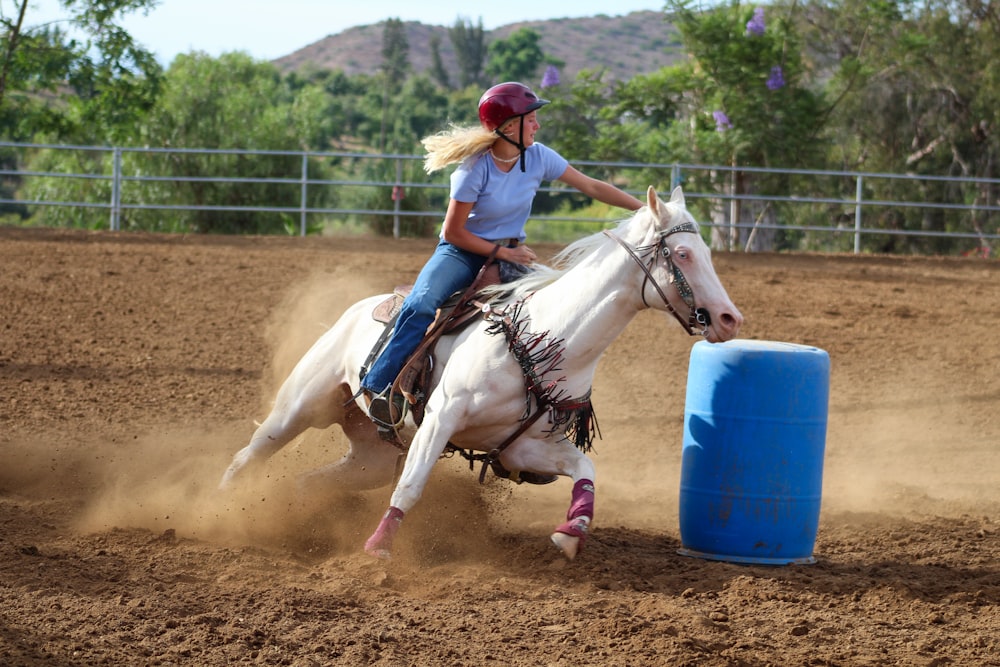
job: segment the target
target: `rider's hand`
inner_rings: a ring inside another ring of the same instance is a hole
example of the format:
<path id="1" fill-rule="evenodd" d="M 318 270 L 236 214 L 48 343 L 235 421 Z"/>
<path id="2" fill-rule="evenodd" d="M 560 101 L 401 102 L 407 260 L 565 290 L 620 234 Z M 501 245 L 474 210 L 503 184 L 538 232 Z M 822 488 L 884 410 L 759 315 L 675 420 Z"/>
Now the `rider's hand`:
<path id="1" fill-rule="evenodd" d="M 504 248 L 503 256 L 501 259 L 518 264 L 525 265 L 529 265 L 533 263 L 537 260 L 537 255 L 527 246 L 522 244 L 514 248 Z"/>

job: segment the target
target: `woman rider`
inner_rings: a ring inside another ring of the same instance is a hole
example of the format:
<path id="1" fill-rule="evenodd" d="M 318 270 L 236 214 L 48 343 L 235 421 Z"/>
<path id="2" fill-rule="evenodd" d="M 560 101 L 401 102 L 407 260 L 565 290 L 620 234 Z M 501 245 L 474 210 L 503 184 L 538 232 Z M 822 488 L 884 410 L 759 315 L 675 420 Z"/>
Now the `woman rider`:
<path id="1" fill-rule="evenodd" d="M 440 235 L 440 240 L 403 303 L 392 334 L 382 352 L 360 383 L 369 400 L 369 415 L 382 430 L 399 424 L 405 415 L 402 395 L 395 394 L 390 402 L 391 385 L 433 321 L 438 308 L 453 294 L 468 287 L 496 248 L 496 259 L 524 266 L 534 263 L 536 255 L 524 242 L 526 225 L 534 196 L 544 181 L 558 180 L 603 203 L 634 211 L 643 205 L 641 201 L 608 183 L 582 174 L 555 151 L 534 140 L 540 126 L 536 111 L 547 103 L 522 83 L 506 82 L 487 89 L 478 103 L 480 127 L 455 127 L 422 140 L 427 152 L 424 169 L 430 174 L 454 163 L 459 165 L 451 175 L 450 199 Z"/>

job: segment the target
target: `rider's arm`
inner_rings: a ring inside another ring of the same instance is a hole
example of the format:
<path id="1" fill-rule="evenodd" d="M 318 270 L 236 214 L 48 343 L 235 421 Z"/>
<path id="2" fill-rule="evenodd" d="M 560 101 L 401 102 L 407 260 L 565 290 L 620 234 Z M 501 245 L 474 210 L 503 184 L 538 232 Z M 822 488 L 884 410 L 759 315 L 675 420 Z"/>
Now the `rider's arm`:
<path id="1" fill-rule="evenodd" d="M 629 210 L 637 210 L 642 207 L 643 203 L 633 196 L 606 182 L 588 176 L 571 166 L 567 166 L 566 170 L 558 179 L 592 198 L 607 204 Z"/>

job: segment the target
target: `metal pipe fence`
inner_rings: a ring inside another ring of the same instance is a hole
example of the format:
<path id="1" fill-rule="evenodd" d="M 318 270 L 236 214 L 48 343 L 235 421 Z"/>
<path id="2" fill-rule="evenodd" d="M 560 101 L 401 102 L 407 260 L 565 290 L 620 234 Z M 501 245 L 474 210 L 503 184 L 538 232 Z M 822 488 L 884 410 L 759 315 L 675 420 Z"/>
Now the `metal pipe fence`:
<path id="1" fill-rule="evenodd" d="M 348 216 L 360 222 L 391 219 L 391 233 L 398 238 L 407 220 L 435 226 L 444 216 L 448 191 L 447 174 L 429 178 L 420 170 L 421 156 L 332 151 L 328 152 L 86 146 L 0 142 L 0 210 L 47 218 L 90 219 L 86 226 L 123 231 L 123 221 L 148 215 L 198 214 L 212 232 L 213 216 L 274 214 L 282 221 L 284 233 L 308 234 L 311 220 L 330 220 L 332 216 Z M 642 199 L 645 190 L 631 190 L 627 184 L 651 182 L 660 189 L 682 184 L 690 210 L 729 249 L 750 249 L 757 234 L 779 234 L 800 244 L 861 253 L 865 237 L 944 239 L 967 254 L 989 255 L 998 238 L 1000 179 L 861 172 L 783 169 L 672 163 L 589 162 L 574 163 L 585 171 L 614 180 Z M 557 226 L 562 223 L 597 229 L 608 219 L 550 213 L 532 214 L 531 224 Z M 554 186 L 541 188 L 540 194 L 556 200 L 574 191 Z M 106 223 L 93 221 L 94 210 L 107 212 Z M 70 209 L 76 213 L 56 217 L 51 211 Z M 921 224 L 906 223 L 902 210 Z M 912 193 L 927 193 L 926 199 L 915 199 Z"/>

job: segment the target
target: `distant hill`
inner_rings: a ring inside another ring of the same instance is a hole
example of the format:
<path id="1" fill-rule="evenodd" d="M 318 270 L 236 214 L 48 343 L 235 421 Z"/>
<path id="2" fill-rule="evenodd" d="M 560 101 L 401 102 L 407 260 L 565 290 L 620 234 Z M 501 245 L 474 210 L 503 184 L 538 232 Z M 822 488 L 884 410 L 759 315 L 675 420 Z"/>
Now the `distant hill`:
<path id="1" fill-rule="evenodd" d="M 622 16 L 601 15 L 584 18 L 566 18 L 510 24 L 485 33 L 487 43 L 505 38 L 520 28 L 530 28 L 541 36 L 540 45 L 545 55 L 564 61 L 560 74 L 562 82 L 569 82 L 583 69 L 602 69 L 613 79 L 626 80 L 637 74 L 650 73 L 684 58 L 679 35 L 661 12 L 641 11 Z M 381 63 L 383 23 L 352 28 L 319 40 L 273 62 L 284 71 L 293 71 L 309 65 L 321 68 L 340 70 L 349 75 L 375 73 Z M 442 60 L 453 81 L 457 81 L 458 68 L 448 33 L 450 26 L 435 26 L 407 21 L 404 25 L 409 46 L 409 58 L 412 69 L 419 74 L 431 70 L 431 37 L 439 35 Z"/>

